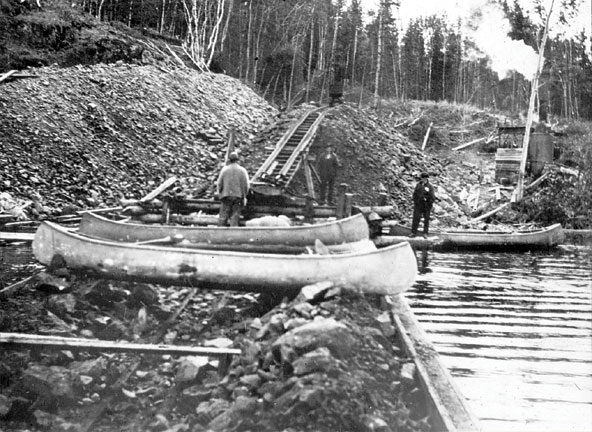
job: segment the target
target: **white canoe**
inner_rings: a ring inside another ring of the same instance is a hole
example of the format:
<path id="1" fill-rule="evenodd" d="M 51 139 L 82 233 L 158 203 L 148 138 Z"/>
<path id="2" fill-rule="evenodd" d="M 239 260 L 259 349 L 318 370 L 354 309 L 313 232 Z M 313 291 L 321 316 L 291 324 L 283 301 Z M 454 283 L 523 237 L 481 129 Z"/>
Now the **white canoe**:
<path id="1" fill-rule="evenodd" d="M 389 295 L 404 292 L 413 284 L 417 273 L 417 265 L 415 256 L 408 242 L 377 250 L 329 255 L 304 255 L 254 254 L 242 252 L 190 249 L 114 242 L 86 237 L 72 232 L 52 222 L 43 222 L 38 228 L 32 245 L 35 256 L 42 264 L 48 265 L 59 255 L 72 270 L 89 272 L 100 277 L 140 281 L 170 285 L 197 286 L 207 288 L 277 292 L 298 290 L 306 285 L 326 281 L 330 281 L 344 288 L 369 293 Z"/>
<path id="2" fill-rule="evenodd" d="M 314 245 L 317 239 L 326 245 L 333 245 L 354 242 L 369 238 L 369 231 L 367 223 L 363 215 L 359 214 L 343 219 L 312 225 L 280 227 L 210 227 L 178 226 L 158 224 L 141 224 L 129 222 L 115 221 L 89 212 L 83 214 L 79 228 L 79 232 L 87 236 L 110 240 L 132 242 L 149 241 L 166 237 L 181 236 L 189 242 L 198 244 L 223 245 L 260 245 L 309 246 Z"/>

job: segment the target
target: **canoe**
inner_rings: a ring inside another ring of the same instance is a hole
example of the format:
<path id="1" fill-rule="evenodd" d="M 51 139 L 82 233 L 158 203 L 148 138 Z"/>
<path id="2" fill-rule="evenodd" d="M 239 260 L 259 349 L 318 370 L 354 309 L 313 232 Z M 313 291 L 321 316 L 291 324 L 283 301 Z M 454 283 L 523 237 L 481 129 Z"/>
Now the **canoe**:
<path id="1" fill-rule="evenodd" d="M 331 245 L 354 242 L 369 238 L 369 229 L 363 214 L 358 214 L 347 218 L 313 225 L 281 227 L 203 227 L 177 226 L 157 224 L 142 224 L 111 220 L 107 218 L 88 212 L 83 214 L 79 229 L 79 233 L 92 237 L 108 240 L 131 242 L 149 241 L 161 238 L 179 236 L 192 243 L 229 245 L 236 244 L 272 244 L 290 246 L 313 246 L 318 238 L 324 245 Z"/>
<path id="2" fill-rule="evenodd" d="M 417 271 L 416 258 L 409 244 L 403 243 L 389 247 L 365 252 L 356 252 L 331 255 L 303 255 L 257 254 L 228 251 L 206 251 L 194 249 L 125 243 L 89 238 L 70 231 L 54 223 L 44 221 L 37 230 L 32 246 L 35 257 L 42 264 L 49 265 L 54 257 L 61 256 L 67 266 L 74 271 L 83 271 L 99 277 L 156 283 L 169 285 L 196 286 L 204 288 L 280 292 L 295 292 L 306 285 L 328 281 L 344 288 L 369 293 L 390 295 L 405 291 L 413 284 Z"/>
<path id="3" fill-rule="evenodd" d="M 520 249 L 524 250 L 531 249 L 542 249 L 556 247 L 564 238 L 563 230 L 560 224 L 556 224 L 537 230 L 515 231 L 510 232 L 496 231 L 470 230 L 460 230 L 436 232 L 431 232 L 430 235 L 435 235 L 442 239 L 442 243 L 439 247 L 447 249 L 462 248 L 485 249 L 499 249 L 503 250 Z M 399 225 L 392 225 L 390 228 L 390 235 L 409 235 L 411 232 L 410 228 Z"/>

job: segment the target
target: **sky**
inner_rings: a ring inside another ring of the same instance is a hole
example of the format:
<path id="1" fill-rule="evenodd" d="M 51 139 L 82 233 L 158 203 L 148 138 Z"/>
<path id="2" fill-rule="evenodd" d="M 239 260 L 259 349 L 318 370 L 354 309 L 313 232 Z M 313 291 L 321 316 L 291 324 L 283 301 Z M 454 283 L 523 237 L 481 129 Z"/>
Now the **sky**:
<path id="1" fill-rule="evenodd" d="M 471 38 L 479 48 L 481 52 L 473 55 L 485 55 L 490 58 L 492 68 L 502 79 L 511 69 L 520 72 L 528 78 L 534 75 L 538 59 L 537 53 L 520 41 L 513 41 L 507 35 L 510 29 L 509 21 L 505 17 L 499 6 L 488 0 L 400 0 L 400 6 L 398 11 L 403 29 L 412 18 L 434 15 L 444 16 L 454 23 L 460 19 L 463 26 L 463 34 Z M 555 0 L 550 22 L 550 32 L 549 37 L 559 36 L 569 38 L 583 29 L 588 36 L 592 35 L 592 0 L 576 0 L 579 4 L 579 10 L 577 16 L 569 18 L 569 25 L 561 25 L 558 21 L 559 16 L 560 0 Z M 524 12 L 535 22 L 540 23 L 540 19 L 534 10 L 534 2 L 530 0 L 518 0 Z M 380 0 L 361 0 L 363 8 L 367 11 L 377 9 Z M 547 11 L 552 0 L 542 0 Z M 591 54 L 590 42 L 588 38 L 587 52 Z"/>

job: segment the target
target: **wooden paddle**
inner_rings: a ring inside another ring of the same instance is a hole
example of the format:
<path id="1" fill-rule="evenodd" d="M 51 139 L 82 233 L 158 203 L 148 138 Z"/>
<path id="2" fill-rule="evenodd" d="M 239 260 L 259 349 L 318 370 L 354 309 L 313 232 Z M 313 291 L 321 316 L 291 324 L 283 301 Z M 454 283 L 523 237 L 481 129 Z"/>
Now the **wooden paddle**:
<path id="1" fill-rule="evenodd" d="M 140 245 L 144 245 L 162 243 L 168 243 L 177 244 L 183 241 L 185 237 L 181 234 L 174 234 L 174 235 L 161 238 L 142 241 L 140 241 L 133 244 Z"/>

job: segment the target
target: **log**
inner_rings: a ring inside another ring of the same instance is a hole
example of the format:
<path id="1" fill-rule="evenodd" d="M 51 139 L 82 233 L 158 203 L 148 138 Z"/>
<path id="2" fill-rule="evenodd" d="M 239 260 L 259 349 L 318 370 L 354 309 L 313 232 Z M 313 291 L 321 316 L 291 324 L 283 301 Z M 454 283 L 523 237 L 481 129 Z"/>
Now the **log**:
<path id="1" fill-rule="evenodd" d="M 25 241 L 33 241 L 34 235 L 34 233 L 18 232 L 0 232 L 0 241 L 8 241 L 12 242 Z"/>
<path id="2" fill-rule="evenodd" d="M 139 200 L 140 203 L 144 203 L 148 202 L 152 200 L 165 191 L 172 187 L 177 180 L 178 177 L 172 176 L 161 184 L 155 189 Z"/>
<path id="3" fill-rule="evenodd" d="M 486 137 L 482 137 L 469 142 L 458 146 L 451 149 L 456 151 L 474 144 L 487 140 L 487 138 Z"/>
<path id="4" fill-rule="evenodd" d="M 523 189 L 527 190 L 533 188 L 537 186 L 541 183 L 548 177 L 548 173 L 546 173 L 534 181 L 532 182 Z"/>
<path id="5" fill-rule="evenodd" d="M 360 212 L 366 215 L 372 212 L 374 212 L 384 219 L 388 219 L 392 217 L 397 209 L 393 206 L 388 205 L 386 206 L 354 206 L 356 212 Z"/>
<path id="6" fill-rule="evenodd" d="M 577 176 L 579 175 L 579 171 L 571 168 L 563 167 L 559 167 L 559 171 L 562 173 L 573 176 Z"/>
<path id="7" fill-rule="evenodd" d="M 380 235 L 372 239 L 375 245 L 379 248 L 385 247 L 401 243 L 402 242 L 409 242 L 412 247 L 419 248 L 423 248 L 434 247 L 440 245 L 443 241 L 442 239 L 436 236 L 431 236 L 427 238 L 419 237 L 415 237 L 411 238 L 407 236 Z"/>
<path id="8" fill-rule="evenodd" d="M 478 217 L 468 221 L 467 224 L 471 224 L 482 220 L 487 218 L 487 217 L 491 216 L 496 213 L 510 205 L 510 203 L 506 203 L 502 205 L 493 210 L 482 215 Z"/>

